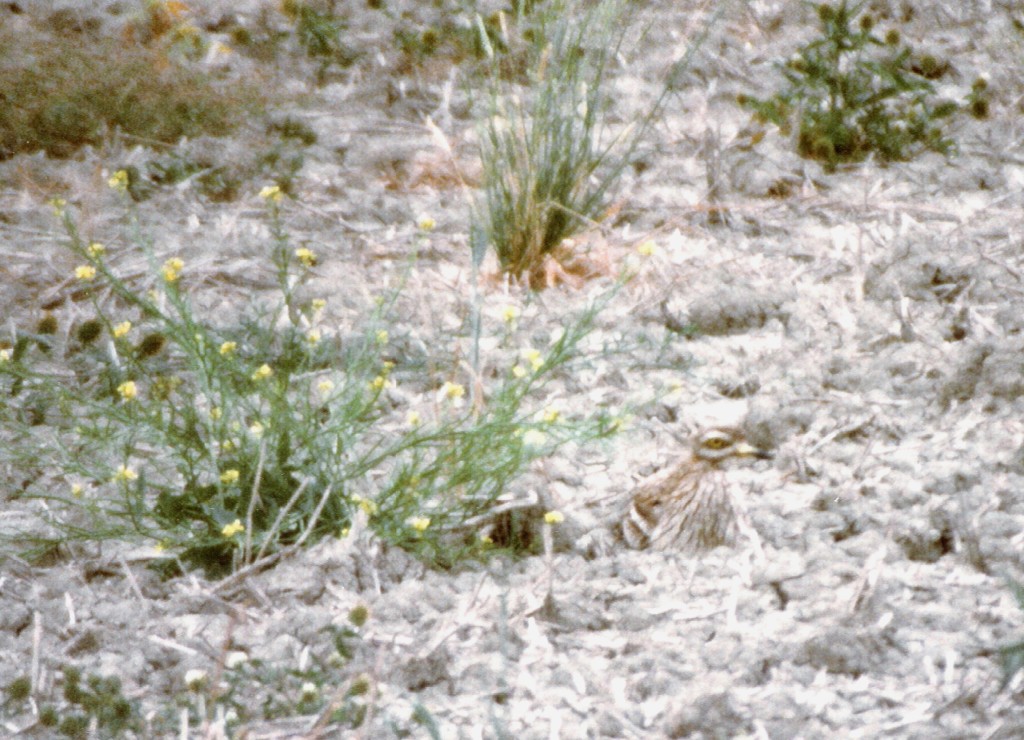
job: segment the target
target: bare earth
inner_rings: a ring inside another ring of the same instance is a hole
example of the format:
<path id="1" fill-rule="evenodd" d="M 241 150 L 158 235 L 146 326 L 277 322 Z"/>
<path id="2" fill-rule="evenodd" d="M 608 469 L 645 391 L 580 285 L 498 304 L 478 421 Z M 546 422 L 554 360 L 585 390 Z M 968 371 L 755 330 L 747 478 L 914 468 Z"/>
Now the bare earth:
<path id="1" fill-rule="evenodd" d="M 773 64 L 815 34 L 814 8 L 797 2 L 728 3 L 625 180 L 616 220 L 580 241 L 613 268 L 639 271 L 598 320 L 585 370 L 546 386 L 537 408 L 556 400 L 570 413 L 632 404 L 641 409 L 613 441 L 540 462 L 511 491 L 565 512 L 554 555 L 432 571 L 361 532 L 285 559 L 272 569 L 220 585 L 193 576 L 161 583 L 131 544 L 80 545 L 44 567 L 0 550 L 0 685 L 27 673 L 34 654 L 51 689 L 61 663 L 122 679 L 125 694 L 157 719 L 187 697 L 183 675 L 194 668 L 218 677 L 231 650 L 279 671 L 327 664 L 334 647 L 327 632 L 360 603 L 370 608 L 351 661 L 339 666 L 322 692 L 345 691 L 361 673 L 369 678 L 366 722 L 359 730 L 328 729 L 325 736 L 426 737 L 426 715 L 444 738 L 706 737 L 1014 738 L 1024 736 L 1021 680 L 1001 690 L 998 647 L 1024 635 L 1024 618 L 1005 582 L 1024 575 L 1024 121 L 1024 17 L 1012 3 L 893 2 L 871 2 L 883 26 L 913 7 L 900 33 L 952 62 L 938 90 L 960 100 L 980 73 L 988 75 L 993 97 L 990 120 L 954 119 L 959 157 L 928 156 L 884 167 L 871 162 L 827 175 L 773 131 L 753 149 L 736 93 L 764 94 L 780 83 Z M 306 65 L 266 73 L 270 84 L 313 92 L 302 108 L 286 111 L 317 131 L 283 216 L 293 237 L 319 252 L 321 263 L 304 291 L 329 297 L 338 332 L 350 330 L 381 289 L 405 275 L 409 250 L 421 250 L 389 332 L 412 351 L 464 326 L 471 287 L 464 192 L 423 121 L 428 114 L 452 142 L 467 178 L 473 173 L 472 123 L 461 82 L 443 63 L 410 72 L 397 66 L 392 20 L 356 1 L 339 3 L 360 59 L 316 89 Z M 636 481 L 683 455 L 679 429 L 723 415 L 743 418 L 753 442 L 776 448 L 775 460 L 734 471 L 764 552 L 720 549 L 699 560 L 616 548 L 594 557 L 573 544 L 628 496 Z M 153 159 L 153 149 L 118 140 L 64 161 L 21 155 L 0 164 L 0 317 L 30 327 L 45 300 L 67 291 L 72 268 L 46 200 L 59 194 L 82 211 L 83 233 L 116 247 L 123 210 L 105 180 L 115 168 Z M 265 218 L 252 181 L 234 203 L 212 203 L 187 184 L 158 190 L 139 210 L 159 257 L 178 255 L 207 276 L 196 299 L 211 311 L 235 311 L 272 285 Z M 637 2 L 637 28 L 650 28 L 614 70 L 614 123 L 636 119 L 716 3 Z M 612 283 L 599 278 L 576 290 L 561 286 L 535 296 L 491 280 L 485 300 L 485 331 L 499 332 L 503 306 L 519 305 L 522 343 L 539 343 Z M 32 503 L 17 500 L 18 485 L 35 471 L 4 470 L 0 531 L 33 528 Z M 243 25 L 255 23 L 265 2 L 192 2 L 199 27 L 231 14 Z M 227 163 L 265 134 L 255 121 L 230 141 L 185 142 Z M 312 737 L 313 716 L 250 723 L 247 737 Z M 428 4 L 403 0 L 387 6 L 428 21 L 439 14 Z M 7 713 L 0 735 L 31 725 L 28 713 Z M 435 232 L 418 236 L 414 221 L 422 213 L 438 221 Z M 270 684 L 243 697 L 253 711 L 274 689 Z M 87 12 L 117 26 L 113 2 Z M 236 54 L 223 63 L 257 71 L 260 63 Z M 423 377 L 406 385 L 412 396 L 437 386 Z M 70 4 L 20 1 L 35 13 Z M 660 248 L 646 259 L 634 247 L 648 238 Z M 677 322 L 698 327 L 693 339 L 672 330 Z M 767 197 L 782 182 L 789 195 Z"/>

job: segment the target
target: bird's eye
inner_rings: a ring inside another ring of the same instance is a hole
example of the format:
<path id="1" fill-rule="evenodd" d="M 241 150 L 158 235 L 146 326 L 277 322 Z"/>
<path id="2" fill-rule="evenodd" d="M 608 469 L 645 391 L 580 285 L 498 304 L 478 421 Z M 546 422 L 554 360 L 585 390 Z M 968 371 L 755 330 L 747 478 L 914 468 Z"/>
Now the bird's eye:
<path id="1" fill-rule="evenodd" d="M 712 437 L 704 441 L 704 446 L 713 450 L 720 450 L 725 448 L 729 445 L 729 441 L 722 437 Z"/>

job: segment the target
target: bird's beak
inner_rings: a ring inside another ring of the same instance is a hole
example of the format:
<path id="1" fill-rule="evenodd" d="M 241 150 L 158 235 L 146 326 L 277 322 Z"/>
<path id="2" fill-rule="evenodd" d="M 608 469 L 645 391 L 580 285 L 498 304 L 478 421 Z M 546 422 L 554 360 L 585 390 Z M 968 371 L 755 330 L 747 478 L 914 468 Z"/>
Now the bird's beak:
<path id="1" fill-rule="evenodd" d="M 758 448 L 746 443 L 740 443 L 735 448 L 736 454 L 743 457 L 754 457 L 758 459 L 772 459 L 774 455 L 772 452 Z"/>

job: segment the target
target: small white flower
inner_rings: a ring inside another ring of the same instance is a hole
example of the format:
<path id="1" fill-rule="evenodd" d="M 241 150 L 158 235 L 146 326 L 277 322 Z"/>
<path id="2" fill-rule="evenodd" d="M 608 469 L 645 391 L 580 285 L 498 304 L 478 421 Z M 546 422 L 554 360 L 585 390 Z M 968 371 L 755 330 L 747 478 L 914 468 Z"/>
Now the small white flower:
<path id="1" fill-rule="evenodd" d="M 190 691 L 197 692 L 201 690 L 206 684 L 208 679 L 208 675 L 206 671 L 201 669 L 190 669 L 185 674 L 185 684 Z"/>

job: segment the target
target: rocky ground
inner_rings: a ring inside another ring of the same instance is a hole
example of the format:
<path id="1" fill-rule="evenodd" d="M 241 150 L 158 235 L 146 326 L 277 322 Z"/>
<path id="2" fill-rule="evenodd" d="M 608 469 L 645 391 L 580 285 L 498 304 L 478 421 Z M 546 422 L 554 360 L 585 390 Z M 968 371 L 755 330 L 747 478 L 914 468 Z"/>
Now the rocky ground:
<path id="1" fill-rule="evenodd" d="M 47 564 L 28 563 L 6 547 L 0 558 L 0 683 L 7 684 L 38 660 L 42 684 L 56 696 L 62 663 L 121 679 L 125 693 L 167 734 L 178 705 L 195 701 L 184 688 L 186 670 L 202 669 L 215 680 L 243 673 L 232 656 L 245 653 L 254 676 L 239 693 L 249 705 L 299 699 L 286 671 L 321 670 L 326 694 L 367 689 L 352 702 L 367 714 L 359 730 L 325 729 L 326 736 L 544 737 L 1020 737 L 1024 732 L 1021 683 L 1002 688 L 998 648 L 1024 635 L 1024 617 L 1006 582 L 1024 576 L 1024 293 L 1021 14 L 1011 3 L 874 2 L 870 8 L 910 40 L 941 53 L 953 67 L 938 88 L 960 98 L 980 73 L 990 78 L 991 118 L 954 118 L 955 159 L 933 154 L 883 167 L 873 161 L 826 174 L 773 131 L 751 148 L 736 93 L 761 93 L 780 78 L 773 64 L 815 33 L 814 8 L 797 2 L 688 3 L 635 3 L 644 36 L 615 69 L 613 119 L 630 121 L 656 96 L 667 69 L 706 22 L 715 22 L 625 181 L 616 222 L 584 240 L 610 265 L 639 272 L 598 318 L 587 369 L 544 390 L 568 409 L 636 405 L 641 410 L 613 441 L 541 461 L 515 487 L 566 513 L 554 554 L 433 571 L 360 531 L 283 559 L 274 568 L 217 584 L 195 576 L 160 582 L 129 545 L 82 546 Z M 338 297 L 335 322 L 348 323 L 404 266 L 417 242 L 421 254 L 400 301 L 394 333 L 421 341 L 462 326 L 470 287 L 465 196 L 422 120 L 430 114 L 472 172 L 472 121 L 460 81 L 443 65 L 408 70 L 395 56 L 391 22 L 361 2 L 341 3 L 359 59 L 315 88 L 301 63 L 275 79 L 312 92 L 294 115 L 316 131 L 284 216 L 288 230 L 323 257 L 308 289 Z M 764 552 L 722 549 L 700 558 L 616 549 L 594 555 L 573 546 L 637 481 L 681 455 L 680 428 L 722 419 L 741 420 L 753 442 L 776 449 L 775 460 L 734 471 Z M 0 164 L 0 307 L 7 322 L 31 321 L 42 299 L 65 290 L 71 268 L 45 201 L 58 194 L 82 208 L 90 233 L 101 234 L 121 218 L 105 180 L 111 169 L 152 158 L 148 148 L 120 140 L 64 161 L 22 154 Z M 210 269 L 210 310 L 235 305 L 269 285 L 261 254 L 266 228 L 254 183 L 235 202 L 214 203 L 187 185 L 159 190 L 139 208 L 159 255 L 182 254 Z M 521 305 L 523 336 L 546 336 L 611 284 L 598 278 L 577 289 L 558 286 L 535 297 L 494 280 L 487 288 L 484 314 L 496 323 L 507 303 Z M 264 3 L 193 2 L 197 24 L 258 23 Z M 315 715 L 250 723 L 246 737 L 314 737 Z M 184 144 L 226 161 L 243 155 L 251 133 Z M 0 519 L 5 534 L 32 526 L 33 509 L 10 488 Z M 361 604 L 370 618 L 346 639 L 352 656 L 338 665 L 333 637 Z M 6 734 L 31 726 L 31 714 L 9 705 L 2 715 Z M 88 13 L 116 25 L 124 3 L 106 3 Z M 429 18 L 440 11 L 404 1 L 391 9 Z M 423 244 L 414 222 L 422 213 L 439 224 Z M 651 238 L 659 248 L 643 259 L 634 246 Z M 60 5 L 21 2 L 34 13 Z"/>

